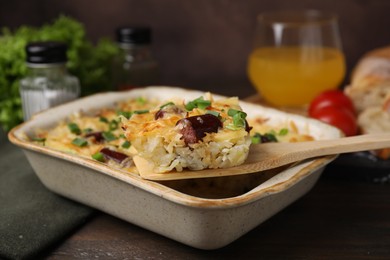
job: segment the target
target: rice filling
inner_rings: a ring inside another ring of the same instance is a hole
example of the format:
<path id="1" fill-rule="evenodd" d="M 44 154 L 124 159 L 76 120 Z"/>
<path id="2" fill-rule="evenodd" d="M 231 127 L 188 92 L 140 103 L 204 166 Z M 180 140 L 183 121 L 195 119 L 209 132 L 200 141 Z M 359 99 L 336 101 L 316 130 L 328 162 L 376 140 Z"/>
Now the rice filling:
<path id="1" fill-rule="evenodd" d="M 192 170 L 200 170 L 208 168 L 223 168 L 235 166 L 242 164 L 248 156 L 251 139 L 249 132 L 250 128 L 245 119 L 246 115 L 239 106 L 237 98 L 229 98 L 215 101 L 209 93 L 205 96 L 186 103 L 182 100 L 171 100 L 162 105 L 143 114 L 134 114 L 130 119 L 122 118 L 122 126 L 126 137 L 137 151 L 137 155 L 153 163 L 155 171 L 161 173 L 174 170 L 181 171 L 186 168 Z"/>

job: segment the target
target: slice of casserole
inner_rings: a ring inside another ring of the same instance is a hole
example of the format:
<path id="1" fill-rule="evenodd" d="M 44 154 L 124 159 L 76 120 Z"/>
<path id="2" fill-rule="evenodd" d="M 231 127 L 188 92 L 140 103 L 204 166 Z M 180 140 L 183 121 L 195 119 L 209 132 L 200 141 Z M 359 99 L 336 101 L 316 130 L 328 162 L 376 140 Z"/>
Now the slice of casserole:
<path id="1" fill-rule="evenodd" d="M 173 99 L 163 102 L 153 109 L 135 112 L 128 118 L 122 116 L 121 125 L 127 139 L 137 151 L 137 155 L 150 162 L 154 165 L 154 171 L 159 173 L 168 172 L 172 170 L 181 171 L 185 168 L 192 170 L 200 170 L 208 168 L 222 168 L 240 165 L 246 160 L 251 142 L 250 129 L 246 119 L 246 113 L 240 109 L 238 98 L 230 98 L 215 100 L 209 92 L 194 100 Z"/>

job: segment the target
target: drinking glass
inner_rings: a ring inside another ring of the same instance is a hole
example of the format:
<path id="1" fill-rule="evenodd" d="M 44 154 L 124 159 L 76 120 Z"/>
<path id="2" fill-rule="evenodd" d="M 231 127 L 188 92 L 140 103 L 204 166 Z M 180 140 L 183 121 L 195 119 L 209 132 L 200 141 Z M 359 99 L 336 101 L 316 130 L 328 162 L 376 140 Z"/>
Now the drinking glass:
<path id="1" fill-rule="evenodd" d="M 260 14 L 257 18 L 257 23 L 254 38 L 254 46 L 248 61 L 248 74 L 252 83 L 264 100 L 272 105 L 282 107 L 300 107 L 306 105 L 317 95 L 323 91 L 338 88 L 345 75 L 345 59 L 343 54 L 337 19 L 336 15 L 313 10 L 304 11 L 285 11 Z"/>

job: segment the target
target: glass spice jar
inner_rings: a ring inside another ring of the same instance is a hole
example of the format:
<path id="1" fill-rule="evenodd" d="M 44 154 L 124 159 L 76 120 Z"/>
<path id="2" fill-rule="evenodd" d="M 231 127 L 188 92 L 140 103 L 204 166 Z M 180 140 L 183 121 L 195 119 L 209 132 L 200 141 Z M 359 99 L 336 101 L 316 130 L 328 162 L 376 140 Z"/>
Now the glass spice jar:
<path id="1" fill-rule="evenodd" d="M 120 50 L 117 56 L 113 58 L 112 73 L 113 86 L 115 90 L 124 90 L 139 87 L 159 84 L 159 70 L 157 61 L 153 57 L 151 49 L 152 38 L 151 35 L 151 29 L 148 27 L 121 27 L 116 30 L 117 42 Z"/>
<path id="2" fill-rule="evenodd" d="M 63 103 L 76 99 L 80 94 L 80 84 L 78 78 L 69 74 L 66 67 L 67 57 L 66 53 L 67 47 L 64 43 L 49 41 L 44 42 L 34 42 L 26 45 L 27 63 L 28 72 L 25 78 L 21 79 L 19 87 L 22 103 L 24 120 L 28 120 L 34 114 L 38 112 Z"/>

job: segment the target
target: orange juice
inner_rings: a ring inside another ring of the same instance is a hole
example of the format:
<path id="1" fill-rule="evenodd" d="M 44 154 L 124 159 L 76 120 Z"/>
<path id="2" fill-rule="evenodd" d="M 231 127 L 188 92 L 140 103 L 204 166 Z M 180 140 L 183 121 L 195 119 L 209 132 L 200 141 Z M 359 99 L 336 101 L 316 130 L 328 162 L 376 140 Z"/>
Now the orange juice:
<path id="1" fill-rule="evenodd" d="M 299 106 L 307 104 L 317 95 L 323 91 L 331 89 L 336 89 L 342 81 L 345 74 L 345 61 L 342 52 L 338 49 L 322 47 L 301 46 L 299 47 L 265 47 L 256 49 L 250 54 L 248 68 L 249 78 L 265 100 L 274 105 L 279 106 Z"/>

